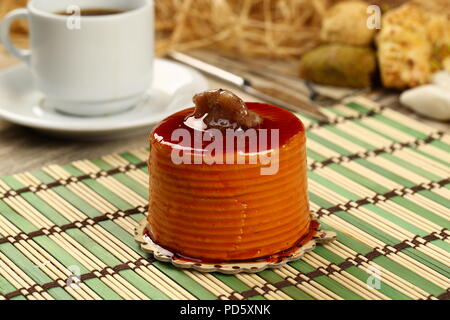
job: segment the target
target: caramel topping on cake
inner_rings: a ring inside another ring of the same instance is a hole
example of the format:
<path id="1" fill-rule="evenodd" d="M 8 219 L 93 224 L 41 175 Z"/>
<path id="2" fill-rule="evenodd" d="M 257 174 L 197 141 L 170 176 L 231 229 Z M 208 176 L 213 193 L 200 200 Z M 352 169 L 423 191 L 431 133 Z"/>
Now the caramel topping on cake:
<path id="1" fill-rule="evenodd" d="M 262 123 L 263 119 L 257 114 L 248 109 L 244 101 L 230 91 L 220 89 L 203 92 L 192 97 L 195 104 L 195 110 L 193 114 L 185 120 L 185 124 L 196 129 L 204 130 L 212 128 L 223 130 L 228 129 L 245 129 L 257 127 Z"/>

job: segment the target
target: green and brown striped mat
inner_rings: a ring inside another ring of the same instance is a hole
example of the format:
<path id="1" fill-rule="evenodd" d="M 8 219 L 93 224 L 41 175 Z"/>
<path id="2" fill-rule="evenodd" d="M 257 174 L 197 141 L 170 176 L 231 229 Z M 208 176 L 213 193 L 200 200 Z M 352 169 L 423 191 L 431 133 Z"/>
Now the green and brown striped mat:
<path id="1" fill-rule="evenodd" d="M 301 261 L 255 274 L 228 275 L 175 269 L 172 265 L 153 260 L 142 252 L 133 238 L 133 230 L 139 220 L 145 217 L 147 198 L 147 149 L 106 156 L 96 160 L 82 160 L 63 166 L 52 165 L 37 171 L 0 178 L 0 299 L 288 299 L 448 299 L 450 295 L 450 246 L 449 242 L 450 194 L 450 137 L 423 124 L 358 96 L 350 102 L 324 110 L 332 118 L 328 124 L 302 117 L 308 128 L 309 191 L 312 211 L 318 216 L 324 229 L 335 230 L 339 236 L 335 242 L 319 246 Z"/>

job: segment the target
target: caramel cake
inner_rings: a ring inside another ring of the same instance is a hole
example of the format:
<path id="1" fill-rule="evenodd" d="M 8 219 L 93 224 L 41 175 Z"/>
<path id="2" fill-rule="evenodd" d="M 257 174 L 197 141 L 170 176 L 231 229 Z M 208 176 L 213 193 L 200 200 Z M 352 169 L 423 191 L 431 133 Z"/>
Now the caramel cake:
<path id="1" fill-rule="evenodd" d="M 313 237 L 318 226 L 312 219 L 309 209 L 307 191 L 306 137 L 304 125 L 295 115 L 281 108 L 261 103 L 245 103 L 229 91 L 217 90 L 199 94 L 194 97 L 195 108 L 187 109 L 174 114 L 163 121 L 155 128 L 150 137 L 151 153 L 149 160 L 150 184 L 150 197 L 147 229 L 148 235 L 155 244 L 183 258 L 195 261 L 224 262 L 267 259 L 275 254 L 296 248 Z M 235 132 L 247 133 L 252 128 L 256 134 L 258 145 L 256 153 L 250 142 L 245 147 L 236 143 L 231 150 L 227 144 L 230 139 L 226 133 Z M 176 131 L 189 133 L 190 139 L 181 140 Z M 215 146 L 223 146 L 223 151 L 212 150 L 210 142 L 215 142 Z M 202 133 L 209 138 L 197 141 Z M 268 136 L 266 145 L 259 141 Z M 219 133 L 223 133 L 223 141 L 218 140 Z M 187 161 L 181 162 L 180 154 Z M 220 161 L 212 162 L 214 157 Z M 270 154 L 271 164 L 267 161 Z M 225 162 L 231 159 L 233 163 Z"/>

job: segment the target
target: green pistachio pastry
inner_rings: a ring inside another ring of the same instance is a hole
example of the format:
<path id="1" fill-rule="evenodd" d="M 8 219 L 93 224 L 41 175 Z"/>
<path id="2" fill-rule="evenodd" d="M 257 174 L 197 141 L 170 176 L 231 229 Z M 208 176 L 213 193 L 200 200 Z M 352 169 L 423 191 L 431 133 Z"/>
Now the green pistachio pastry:
<path id="1" fill-rule="evenodd" d="M 300 76 L 305 79 L 320 84 L 336 86 L 360 88 L 370 87 L 372 83 L 372 79 L 376 69 L 376 59 L 374 51 L 370 48 L 352 46 L 337 44 L 327 44 L 320 46 L 305 54 L 300 61 Z"/>

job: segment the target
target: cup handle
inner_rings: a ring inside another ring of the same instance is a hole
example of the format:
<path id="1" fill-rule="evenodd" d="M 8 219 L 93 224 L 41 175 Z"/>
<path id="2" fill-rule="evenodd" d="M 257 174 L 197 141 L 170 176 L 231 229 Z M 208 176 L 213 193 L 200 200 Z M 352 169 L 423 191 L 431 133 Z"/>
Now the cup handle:
<path id="1" fill-rule="evenodd" d="M 18 58 L 28 63 L 30 62 L 31 54 L 31 50 L 20 49 L 15 46 L 12 42 L 10 36 L 10 27 L 13 22 L 17 19 L 28 19 L 29 14 L 27 9 L 23 8 L 19 8 L 10 12 L 10 13 L 6 15 L 1 23 L 0 30 L 0 38 L 6 50 Z"/>

